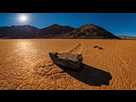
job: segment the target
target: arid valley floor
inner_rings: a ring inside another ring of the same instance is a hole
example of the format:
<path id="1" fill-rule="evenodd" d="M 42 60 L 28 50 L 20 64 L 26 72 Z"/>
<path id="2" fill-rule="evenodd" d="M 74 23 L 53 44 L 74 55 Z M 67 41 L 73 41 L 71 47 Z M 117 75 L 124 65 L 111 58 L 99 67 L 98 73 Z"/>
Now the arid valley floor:
<path id="1" fill-rule="evenodd" d="M 1 39 L 0 42 L 0 90 L 136 90 L 136 49 L 135 44 L 136 46 L 136 40 L 120 40 L 98 39 Z M 67 53 L 82 54 L 83 58 L 83 64 L 80 69 L 80 70 L 76 72 L 66 68 L 60 67 L 54 64 L 53 63 L 49 56 L 49 52 L 58 52 L 62 53 L 66 52 Z M 95 48 L 96 45 L 102 48 L 102 49 Z"/>

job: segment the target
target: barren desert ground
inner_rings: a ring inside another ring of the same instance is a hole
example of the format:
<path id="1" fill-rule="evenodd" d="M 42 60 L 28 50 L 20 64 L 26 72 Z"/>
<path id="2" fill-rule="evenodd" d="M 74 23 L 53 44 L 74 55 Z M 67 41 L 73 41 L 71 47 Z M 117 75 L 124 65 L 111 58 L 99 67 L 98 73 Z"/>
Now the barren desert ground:
<path id="1" fill-rule="evenodd" d="M 136 46 L 136 40 L 123 40 L 89 39 L 1 39 L 0 42 L 0 90 L 135 90 L 136 88 L 136 49 L 135 44 Z M 62 53 L 65 52 L 69 53 L 82 54 L 83 56 L 83 64 L 77 72 L 72 70 L 57 66 L 52 61 L 49 56 L 49 52 L 55 52 L 53 51 Z M 100 50 L 97 46 L 102 48 Z"/>

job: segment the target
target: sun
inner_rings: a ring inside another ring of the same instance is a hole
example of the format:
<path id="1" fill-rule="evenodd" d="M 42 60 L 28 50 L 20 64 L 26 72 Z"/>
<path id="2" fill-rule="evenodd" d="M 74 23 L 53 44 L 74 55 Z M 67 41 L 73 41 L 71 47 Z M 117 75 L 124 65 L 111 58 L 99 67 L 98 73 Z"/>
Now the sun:
<path id="1" fill-rule="evenodd" d="M 17 19 L 19 22 L 19 23 L 23 24 L 27 24 L 29 21 L 29 15 L 25 13 L 19 13 L 18 12 Z"/>
<path id="2" fill-rule="evenodd" d="M 27 19 L 27 17 L 23 15 L 20 17 L 20 21 L 26 21 Z"/>

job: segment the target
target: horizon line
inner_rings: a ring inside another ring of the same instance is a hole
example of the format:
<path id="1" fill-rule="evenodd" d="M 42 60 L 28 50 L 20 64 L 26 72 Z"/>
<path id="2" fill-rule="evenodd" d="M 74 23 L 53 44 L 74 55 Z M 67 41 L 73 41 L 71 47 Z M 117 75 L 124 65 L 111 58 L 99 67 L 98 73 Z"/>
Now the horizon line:
<path id="1" fill-rule="evenodd" d="M 44 27 L 40 28 L 42 27 L 39 28 L 35 26 L 28 24 L 20 25 L 16 25 L 4 26 L 0 26 L 1 27 L 9 27 L 16 26 L 14 27 L 19 26 L 30 26 L 35 27 L 39 30 L 50 26 L 53 25 L 58 24 L 56 25 L 62 26 L 64 26 L 60 24 L 55 23 L 48 26 Z M 115 34 L 113 35 L 120 36 L 127 36 L 136 37 L 136 36 L 135 36 L 132 34 L 127 34 L 129 35 L 123 34 Z M 77 29 L 78 28 L 80 27 L 72 27 L 73 28 Z M 67 26 L 71 27 L 71 26 L 67 25 L 63 25 L 66 26 Z M 80 28 L 82 26 L 81 24 Z M 86 25 L 85 23 L 84 25 Z M 92 23 L 91 22 L 91 24 L 92 24 Z M 94 25 L 94 24 L 93 23 L 93 25 Z M 97 25 L 96 24 L 96 26 L 97 26 Z M 105 28 L 104 27 L 104 29 L 105 29 Z"/>

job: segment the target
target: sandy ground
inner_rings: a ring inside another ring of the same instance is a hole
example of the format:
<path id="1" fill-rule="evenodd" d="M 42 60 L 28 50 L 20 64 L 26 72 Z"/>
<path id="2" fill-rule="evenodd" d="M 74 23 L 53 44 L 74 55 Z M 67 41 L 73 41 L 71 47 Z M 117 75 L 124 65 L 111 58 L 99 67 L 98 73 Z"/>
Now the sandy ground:
<path id="1" fill-rule="evenodd" d="M 136 52 L 135 54 L 136 49 L 135 44 L 136 46 L 136 40 L 109 40 L 101 39 L 103 40 L 89 39 L 44 39 L 23 39 L 17 40 L 7 39 L 1 39 L 0 42 L 0 90 L 135 90 L 136 88 Z M 48 53 L 54 51 L 72 53 L 77 53 L 83 55 L 83 64 L 78 72 L 72 70 L 57 66 L 53 63 L 48 54 Z M 101 49 L 94 47 L 96 46 L 101 47 Z"/>

